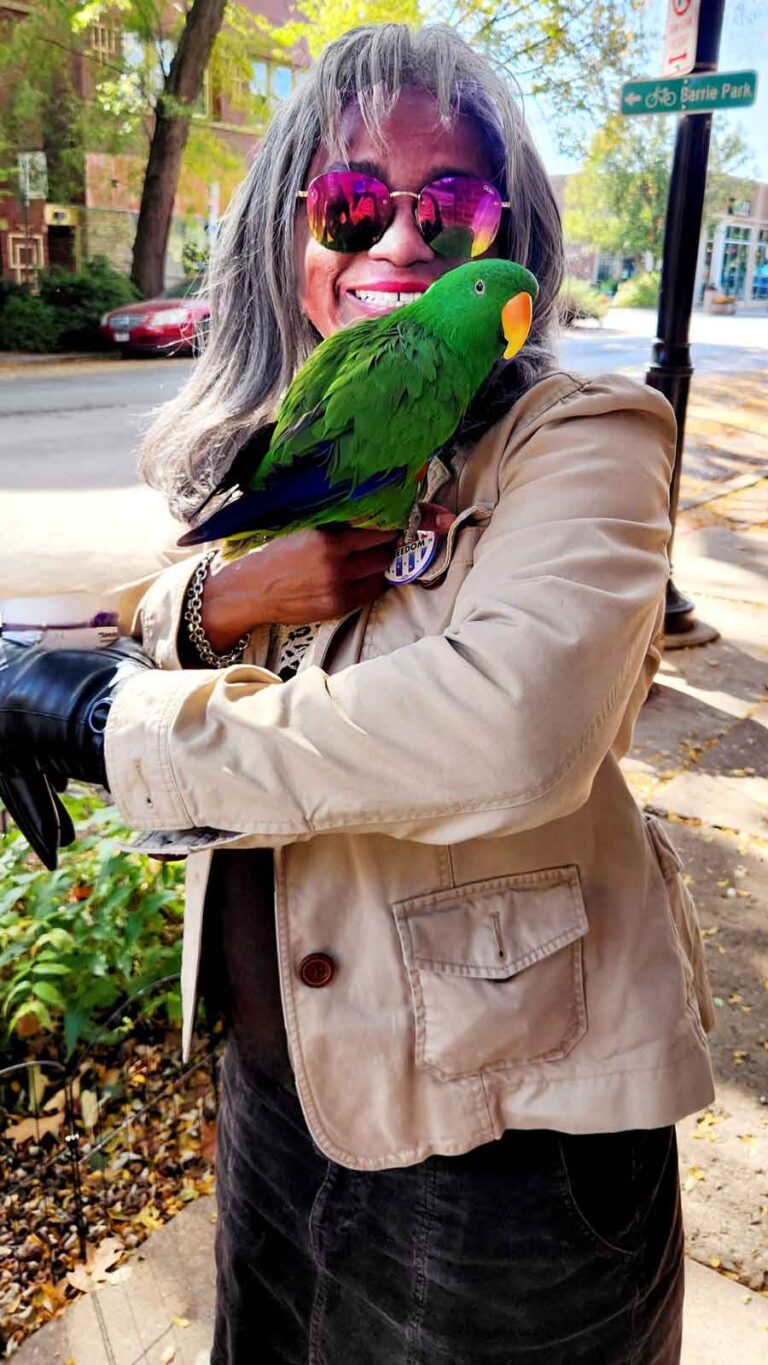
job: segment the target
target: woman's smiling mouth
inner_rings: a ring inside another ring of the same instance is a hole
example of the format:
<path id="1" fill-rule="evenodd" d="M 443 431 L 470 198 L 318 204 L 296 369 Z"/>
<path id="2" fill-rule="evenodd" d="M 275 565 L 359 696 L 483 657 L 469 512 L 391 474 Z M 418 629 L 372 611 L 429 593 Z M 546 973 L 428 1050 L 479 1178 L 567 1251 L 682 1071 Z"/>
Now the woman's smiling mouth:
<path id="1" fill-rule="evenodd" d="M 404 288 L 386 283 L 377 284 L 370 287 L 360 287 L 348 289 L 346 293 L 363 310 L 372 314 L 390 312 L 414 302 L 421 298 L 427 286 Z"/>

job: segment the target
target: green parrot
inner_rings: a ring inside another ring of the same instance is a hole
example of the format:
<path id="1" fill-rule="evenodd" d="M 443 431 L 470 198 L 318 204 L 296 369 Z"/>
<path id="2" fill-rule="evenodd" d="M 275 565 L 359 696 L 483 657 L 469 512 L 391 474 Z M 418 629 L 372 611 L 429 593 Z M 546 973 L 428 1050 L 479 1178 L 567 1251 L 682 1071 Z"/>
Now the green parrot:
<path id="1" fill-rule="evenodd" d="M 396 530 L 407 525 L 430 457 L 451 438 L 472 399 L 500 357 L 510 359 L 521 349 L 529 332 L 538 283 L 527 269 L 509 260 L 489 259 L 459 265 L 436 280 L 420 298 L 380 318 L 364 320 L 338 331 L 318 345 L 297 374 L 281 402 L 274 427 L 264 428 L 241 449 L 224 479 L 197 512 L 215 495 L 240 488 L 240 493 L 179 540 L 182 547 L 222 539 L 222 557 L 232 560 L 278 535 L 333 523 Z"/>

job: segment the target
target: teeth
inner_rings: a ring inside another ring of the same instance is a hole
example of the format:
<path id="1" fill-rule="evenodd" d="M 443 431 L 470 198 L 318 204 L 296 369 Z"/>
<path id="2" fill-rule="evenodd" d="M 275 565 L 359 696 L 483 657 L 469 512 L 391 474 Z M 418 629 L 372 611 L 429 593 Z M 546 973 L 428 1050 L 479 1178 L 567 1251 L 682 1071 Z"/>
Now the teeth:
<path id="1" fill-rule="evenodd" d="M 422 291 L 410 292 L 391 292 L 367 290 L 352 290 L 353 295 L 363 302 L 381 306 L 403 306 L 422 298 Z"/>

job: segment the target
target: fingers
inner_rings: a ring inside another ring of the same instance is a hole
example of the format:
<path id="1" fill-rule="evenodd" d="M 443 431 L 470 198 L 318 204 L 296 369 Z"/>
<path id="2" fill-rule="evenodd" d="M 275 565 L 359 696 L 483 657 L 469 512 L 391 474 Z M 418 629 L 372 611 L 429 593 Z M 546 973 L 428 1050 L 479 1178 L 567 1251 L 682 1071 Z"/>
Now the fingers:
<path id="1" fill-rule="evenodd" d="M 345 566 L 347 579 L 352 581 L 367 578 L 374 575 L 382 575 L 392 562 L 395 554 L 397 539 L 392 539 L 382 544 L 350 555 Z"/>
<path id="2" fill-rule="evenodd" d="M 431 530 L 441 534 L 445 534 L 456 519 L 455 514 L 437 504 L 428 502 L 420 502 L 419 507 L 420 513 L 419 530 Z"/>
<path id="3" fill-rule="evenodd" d="M 43 773 L 37 772 L 21 776 L 0 776 L 0 796 L 10 815 L 45 866 L 51 871 L 56 870 L 58 848 L 62 842 L 71 842 L 74 837 L 74 833 L 69 816 Z"/>

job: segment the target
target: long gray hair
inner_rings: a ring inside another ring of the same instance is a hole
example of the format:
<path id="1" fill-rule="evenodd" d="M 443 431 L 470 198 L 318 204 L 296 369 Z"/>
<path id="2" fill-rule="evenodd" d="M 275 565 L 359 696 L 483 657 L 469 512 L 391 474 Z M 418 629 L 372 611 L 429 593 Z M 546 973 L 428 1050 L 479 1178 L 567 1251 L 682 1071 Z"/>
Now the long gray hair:
<path id="1" fill-rule="evenodd" d="M 350 102 L 357 99 L 364 124 L 375 141 L 404 84 L 425 89 L 435 97 L 439 124 L 448 128 L 459 114 L 474 116 L 486 137 L 498 187 L 513 204 L 499 246 L 502 253 L 529 267 L 541 284 L 531 334 L 518 358 L 498 371 L 476 399 L 464 426 L 472 432 L 490 424 L 528 387 L 555 365 L 552 337 L 563 258 L 561 224 L 550 184 L 513 93 L 487 62 L 446 24 L 417 30 L 394 24 L 358 26 L 327 46 L 302 83 L 277 110 L 245 180 L 233 197 L 211 258 L 208 282 L 211 316 L 208 344 L 181 393 L 161 410 L 142 443 L 140 470 L 146 482 L 164 491 L 173 514 L 188 521 L 206 494 L 219 482 L 237 451 L 254 431 L 272 417 L 281 395 L 320 338 L 298 304 L 294 251 L 296 198 L 319 144 L 345 157 L 342 116 Z"/>

